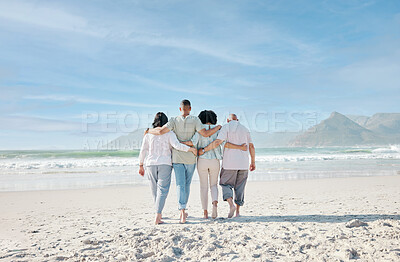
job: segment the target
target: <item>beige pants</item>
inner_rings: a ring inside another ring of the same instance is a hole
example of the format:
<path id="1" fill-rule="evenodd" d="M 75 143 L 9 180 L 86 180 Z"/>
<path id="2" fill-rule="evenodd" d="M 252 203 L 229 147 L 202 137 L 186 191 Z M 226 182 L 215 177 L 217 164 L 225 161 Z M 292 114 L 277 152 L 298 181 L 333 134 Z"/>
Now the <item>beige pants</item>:
<path id="1" fill-rule="evenodd" d="M 220 168 L 220 160 L 216 159 L 206 159 L 198 158 L 197 169 L 199 175 L 200 185 L 200 191 L 202 207 L 206 211 L 208 207 L 208 187 L 210 187 L 211 193 L 212 202 L 218 201 L 218 187 L 217 187 Z"/>

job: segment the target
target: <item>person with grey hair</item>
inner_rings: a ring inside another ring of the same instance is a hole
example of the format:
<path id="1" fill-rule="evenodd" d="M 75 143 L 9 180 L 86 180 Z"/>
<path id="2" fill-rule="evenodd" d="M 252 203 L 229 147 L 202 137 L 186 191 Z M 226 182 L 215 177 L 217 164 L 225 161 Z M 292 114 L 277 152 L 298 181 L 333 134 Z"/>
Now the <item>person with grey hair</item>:
<path id="1" fill-rule="evenodd" d="M 219 132 L 217 139 L 204 148 L 199 150 L 197 154 L 202 155 L 206 152 L 212 150 L 220 145 L 225 141 L 233 144 L 240 145 L 244 143 L 249 147 L 249 151 L 245 151 L 226 148 L 224 150 L 222 164 L 222 168 L 220 174 L 220 186 L 222 187 L 223 195 L 223 200 L 228 202 L 230 209 L 228 216 L 228 218 L 232 218 L 236 210 L 236 216 L 240 216 L 240 207 L 244 205 L 244 191 L 248 176 L 248 171 L 254 171 L 256 167 L 255 162 L 255 148 L 251 138 L 249 130 L 239 122 L 239 120 L 235 114 L 231 114 L 227 120 L 227 124 L 223 126 Z M 235 197 L 233 202 L 233 200 L 233 191 L 234 189 Z M 249 166 L 249 152 L 251 160 Z"/>
<path id="2" fill-rule="evenodd" d="M 220 161 L 222 158 L 224 147 L 239 150 L 247 151 L 247 144 L 237 145 L 228 142 L 222 144 L 214 149 L 198 157 L 197 164 L 197 168 L 200 184 L 200 197 L 205 219 L 208 219 L 208 196 L 209 192 L 208 188 L 210 188 L 212 203 L 212 218 L 215 219 L 218 215 L 217 211 L 218 199 L 218 178 L 220 171 Z M 198 149 L 205 147 L 218 138 L 218 132 L 209 137 L 204 137 L 197 131 L 190 141 L 181 142 L 189 146 L 194 146 Z M 215 127 L 217 123 L 217 115 L 211 110 L 202 110 L 198 116 L 202 123 L 204 128 L 207 130 Z"/>

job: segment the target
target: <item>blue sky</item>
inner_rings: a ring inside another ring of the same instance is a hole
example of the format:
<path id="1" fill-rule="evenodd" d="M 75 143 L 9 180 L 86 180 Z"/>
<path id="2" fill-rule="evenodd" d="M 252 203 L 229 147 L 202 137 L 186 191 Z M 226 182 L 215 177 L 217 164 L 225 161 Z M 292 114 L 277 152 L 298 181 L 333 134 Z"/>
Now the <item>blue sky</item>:
<path id="1" fill-rule="evenodd" d="M 260 127 L 278 114 L 285 118 L 296 115 L 305 122 L 309 113 L 317 115 L 319 121 L 327 117 L 333 111 L 349 114 L 371 115 L 377 112 L 400 112 L 400 1 L 359 1 L 355 0 L 329 1 L 130 1 L 18 1 L 0 0 L 0 149 L 82 148 L 88 140 L 111 139 L 139 127 L 148 126 L 154 113 L 164 110 L 169 116 L 178 115 L 179 101 L 184 98 L 192 100 L 194 114 L 206 108 L 217 111 L 221 124 L 226 113 L 237 112 L 250 128 L 266 131 L 275 131 Z M 88 132 L 82 126 L 90 121 Z"/>

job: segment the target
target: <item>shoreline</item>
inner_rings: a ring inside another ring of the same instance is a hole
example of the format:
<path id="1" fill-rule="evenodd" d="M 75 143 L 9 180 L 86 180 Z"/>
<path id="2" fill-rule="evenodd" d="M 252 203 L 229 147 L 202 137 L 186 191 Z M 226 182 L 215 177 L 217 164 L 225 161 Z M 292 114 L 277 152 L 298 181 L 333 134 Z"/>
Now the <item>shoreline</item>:
<path id="1" fill-rule="evenodd" d="M 291 174 L 281 174 L 282 179 L 278 179 L 276 174 L 271 174 L 271 176 L 274 176 L 274 179 L 269 178 L 268 175 L 262 175 L 254 173 L 250 173 L 247 183 L 256 183 L 273 182 L 296 181 L 311 181 L 315 180 L 336 179 L 358 178 L 377 177 L 393 177 L 400 176 L 400 170 L 393 170 L 386 173 L 382 173 L 364 174 L 360 172 L 362 175 L 345 175 L 323 176 L 318 177 L 307 174 L 302 177 L 295 173 L 295 178 L 290 178 Z M 0 190 L 0 193 L 25 192 L 50 191 L 58 191 L 81 190 L 87 190 L 96 189 L 128 187 L 136 188 L 137 187 L 148 187 L 148 182 L 146 176 L 140 181 L 129 183 L 125 183 L 105 185 L 86 186 L 78 187 L 74 187 L 72 186 L 64 188 L 33 189 L 21 190 L 20 189 L 14 190 Z M 192 180 L 192 184 L 199 184 L 198 175 L 196 170 Z M 174 174 L 172 172 L 171 186 L 173 186 L 175 182 Z M 131 175 L 137 177 L 133 179 L 141 179 L 137 173 Z M 337 171 L 333 172 L 339 173 Z"/>

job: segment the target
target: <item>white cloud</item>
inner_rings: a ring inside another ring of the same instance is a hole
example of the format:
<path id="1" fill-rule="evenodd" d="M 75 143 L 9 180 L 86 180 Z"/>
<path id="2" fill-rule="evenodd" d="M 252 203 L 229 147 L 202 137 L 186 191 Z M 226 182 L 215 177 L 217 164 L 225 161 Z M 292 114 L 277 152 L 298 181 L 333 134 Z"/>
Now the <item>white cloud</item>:
<path id="1" fill-rule="evenodd" d="M 0 121 L 4 127 L 3 130 L 10 130 L 31 131 L 35 131 L 56 132 L 60 131 L 65 132 L 72 132 L 81 130 L 82 123 L 70 121 L 64 121 L 53 119 L 33 117 L 21 116 L 0 116 Z"/>
<path id="2" fill-rule="evenodd" d="M 133 43 L 143 45 L 181 49 L 216 58 L 228 62 L 248 66 L 279 68 L 288 68 L 296 66 L 309 64 L 315 60 L 308 62 L 310 58 L 306 55 L 313 55 L 317 49 L 315 44 L 306 43 L 295 38 L 289 34 L 285 34 L 272 28 L 268 28 L 264 25 L 254 26 L 256 28 L 247 28 L 239 23 L 230 27 L 238 27 L 237 31 L 232 31 L 230 37 L 226 39 L 220 38 L 216 40 L 211 36 L 196 36 L 196 38 L 185 36 L 183 30 L 163 30 L 153 26 L 146 26 L 145 22 L 135 20 L 145 19 L 144 21 L 153 20 L 148 18 L 135 17 L 133 21 L 122 21 L 117 18 L 106 21 L 98 22 L 98 19 L 90 19 L 90 17 L 73 14 L 60 7 L 50 6 L 44 6 L 30 2 L 20 1 L 0 2 L 0 18 L 39 27 L 76 33 L 112 41 Z M 262 44 L 270 50 L 260 55 L 256 53 L 248 53 L 240 51 L 245 44 Z M 275 54 L 285 50 L 281 48 L 296 50 L 303 59 L 297 59 L 291 55 Z"/>
<path id="3" fill-rule="evenodd" d="M 180 92 L 192 94 L 199 94 L 204 95 L 211 96 L 215 95 L 220 92 L 223 91 L 220 87 L 219 90 L 215 90 L 211 91 L 212 89 L 205 87 L 204 87 L 200 89 L 192 87 L 183 88 L 171 86 L 171 85 L 166 84 L 147 78 L 129 73 L 129 77 L 140 82 L 150 86 L 158 88 L 172 91 L 176 92 Z"/>
<path id="4" fill-rule="evenodd" d="M 368 61 L 355 63 L 344 67 L 337 71 L 337 72 L 332 76 L 336 78 L 331 81 L 339 81 L 354 89 L 360 88 L 358 89 L 373 89 L 377 91 L 384 89 L 398 90 L 400 85 L 400 65 L 399 60 L 395 61 L 392 59 L 376 59 Z"/>
<path id="5" fill-rule="evenodd" d="M 12 20 L 14 21 L 52 29 L 63 30 L 76 32 L 89 33 L 87 20 L 79 16 L 73 15 L 60 9 L 51 8 L 30 2 L 16 1 L 4 1 L 0 2 L 0 17 L 6 19 Z"/>
<path id="6" fill-rule="evenodd" d="M 375 4 L 376 0 L 347 0 L 337 1 L 325 0 L 322 2 L 322 6 L 327 10 L 335 14 L 348 14 L 353 12 L 357 10 L 365 8 Z"/>
<path id="7" fill-rule="evenodd" d="M 25 99 L 36 100 L 64 101 L 77 102 L 79 103 L 92 104 L 112 105 L 121 106 L 138 107 L 155 108 L 164 107 L 165 105 L 156 104 L 138 103 L 131 102 L 117 101 L 112 100 L 96 99 L 81 97 L 77 96 L 63 95 L 30 95 L 22 97 Z"/>

